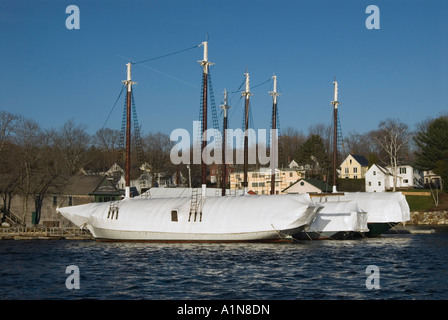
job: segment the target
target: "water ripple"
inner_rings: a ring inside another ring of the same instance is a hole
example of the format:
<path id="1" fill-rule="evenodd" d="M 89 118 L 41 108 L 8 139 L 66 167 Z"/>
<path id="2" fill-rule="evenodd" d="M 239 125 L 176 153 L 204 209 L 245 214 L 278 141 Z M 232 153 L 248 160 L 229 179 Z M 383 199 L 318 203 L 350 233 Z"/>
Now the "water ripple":
<path id="1" fill-rule="evenodd" d="M 280 299 L 284 300 L 307 299 L 448 299 L 446 288 L 448 281 L 448 232 L 424 235 L 398 235 L 348 241 L 307 241 L 289 244 L 169 244 L 107 243 L 84 241 L 0 241 L 0 293 L 4 299 L 227 299 Z M 80 289 L 69 290 L 64 286 L 68 276 L 64 269 L 69 265 L 77 265 L 80 271 Z M 369 264 L 378 266 L 380 273 L 380 289 L 369 290 L 366 286 L 366 268 Z"/>

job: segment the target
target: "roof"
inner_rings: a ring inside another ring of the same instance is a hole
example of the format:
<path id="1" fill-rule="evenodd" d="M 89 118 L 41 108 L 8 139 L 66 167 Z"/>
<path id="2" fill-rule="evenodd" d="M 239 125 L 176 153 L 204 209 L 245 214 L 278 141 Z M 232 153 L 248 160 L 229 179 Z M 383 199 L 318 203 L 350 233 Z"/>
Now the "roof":
<path id="1" fill-rule="evenodd" d="M 384 174 L 387 175 L 392 175 L 388 170 L 384 168 L 377 164 L 373 164 L 369 170 L 370 171 L 374 166 L 380 171 Z"/>
<path id="2" fill-rule="evenodd" d="M 104 176 L 96 175 L 75 175 L 67 178 L 66 186 L 63 191 L 64 194 L 69 195 L 88 195 L 93 192 L 104 178 Z"/>
<path id="3" fill-rule="evenodd" d="M 303 178 L 299 179 L 295 182 L 283 190 L 281 191 L 283 192 L 301 181 L 304 181 L 319 189 L 324 192 L 330 192 L 332 189 L 332 187 L 325 182 L 316 179 L 312 179 Z"/>
<path id="4" fill-rule="evenodd" d="M 121 195 L 122 192 L 116 187 L 116 184 L 113 178 L 106 176 L 104 176 L 97 186 L 88 194 L 93 195 Z"/>
<path id="5" fill-rule="evenodd" d="M 369 165 L 368 161 L 364 156 L 360 155 L 350 154 L 361 166 L 367 166 Z"/>

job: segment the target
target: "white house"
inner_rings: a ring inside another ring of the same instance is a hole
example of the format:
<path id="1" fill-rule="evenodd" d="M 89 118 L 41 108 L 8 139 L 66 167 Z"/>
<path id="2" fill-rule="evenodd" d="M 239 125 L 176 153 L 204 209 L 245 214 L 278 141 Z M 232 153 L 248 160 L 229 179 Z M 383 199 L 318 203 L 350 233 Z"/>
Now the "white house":
<path id="1" fill-rule="evenodd" d="M 389 166 L 385 168 L 375 164 L 369 168 L 365 174 L 365 180 L 366 192 L 384 192 L 393 189 L 394 184 L 394 180 L 392 170 Z M 405 165 L 397 167 L 397 179 L 396 188 L 414 188 L 423 186 L 423 177 L 422 172 L 413 168 L 409 165 Z"/>
<path id="2" fill-rule="evenodd" d="M 392 174 L 387 170 L 378 165 L 374 164 L 366 171 L 365 176 L 365 188 L 366 192 L 384 192 L 390 188 L 389 184 L 392 180 Z"/>
<path id="3" fill-rule="evenodd" d="M 441 176 L 440 176 L 436 174 L 431 170 L 427 171 L 424 171 L 423 176 L 424 174 L 424 183 L 426 187 L 430 187 L 435 188 L 433 187 L 440 188 L 442 187 L 442 181 Z"/>

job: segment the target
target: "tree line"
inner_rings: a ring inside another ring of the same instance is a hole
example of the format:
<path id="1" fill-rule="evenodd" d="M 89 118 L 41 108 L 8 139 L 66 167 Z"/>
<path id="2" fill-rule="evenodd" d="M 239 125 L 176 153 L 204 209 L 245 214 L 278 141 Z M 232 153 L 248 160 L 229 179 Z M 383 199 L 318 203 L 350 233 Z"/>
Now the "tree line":
<path id="1" fill-rule="evenodd" d="M 435 118 L 428 118 L 418 123 L 415 130 L 411 130 L 406 124 L 397 119 L 388 119 L 380 121 L 377 128 L 366 133 L 362 134 L 353 131 L 343 137 L 342 144 L 338 149 L 338 167 L 347 154 L 355 154 L 364 156 L 369 162 L 369 166 L 375 164 L 391 168 L 393 179 L 394 190 L 397 183 L 397 170 L 400 165 L 410 165 L 419 170 L 431 170 L 442 178 L 442 182 L 448 180 L 448 113 Z M 332 165 L 332 135 L 333 129 L 331 125 L 316 124 L 309 127 L 307 135 L 292 128 L 288 128 L 282 135 L 283 158 L 280 162 L 286 163 L 291 154 L 299 165 L 307 165 L 311 168 L 307 174 L 312 177 L 331 182 Z M 442 183 L 442 187 L 446 190 L 448 186 Z"/>
<path id="2" fill-rule="evenodd" d="M 0 110 L 0 192 L 1 198 L 0 209 L 5 212 L 10 210 L 13 196 L 20 194 L 23 198 L 23 219 L 28 212 L 35 211 L 39 213 L 45 195 L 50 193 L 63 193 L 69 176 L 81 173 L 86 174 L 104 174 L 116 162 L 124 168 L 124 152 L 120 139 L 121 135 L 120 131 L 107 128 L 102 128 L 92 135 L 88 133 L 85 126 L 70 120 L 57 129 L 44 129 L 35 120 Z M 170 166 L 169 155 L 172 143 L 167 135 L 160 133 L 150 133 L 142 137 L 140 146 L 146 156 L 146 162 L 150 164 L 153 172 L 164 172 L 168 174 L 177 169 Z M 134 160 L 131 175 L 135 180 L 141 173 L 138 163 Z M 135 148 L 130 158 L 138 159 Z"/>
<path id="3" fill-rule="evenodd" d="M 104 173 L 116 162 L 124 168 L 124 154 L 120 131 L 107 128 L 100 129 L 93 135 L 88 134 L 86 127 L 70 119 L 58 129 L 44 129 L 34 120 L 4 111 L 0 111 L 0 192 L 2 199 L 2 208 L 9 210 L 12 198 L 16 193 L 30 199 L 24 202 L 23 214 L 32 210 L 28 206 L 34 205 L 37 211 L 44 197 L 51 190 L 63 190 L 66 177 L 82 172 L 90 174 Z M 431 170 L 442 177 L 442 181 L 448 181 L 448 114 L 435 118 L 429 118 L 417 124 L 416 129 L 412 132 L 407 125 L 396 119 L 388 119 L 380 122 L 377 128 L 363 134 L 351 132 L 343 137 L 343 142 L 339 151 L 340 161 L 350 153 L 364 155 L 369 161 L 369 165 L 376 164 L 391 167 L 393 172 L 399 165 L 408 164 L 422 170 Z M 279 139 L 279 167 L 286 167 L 293 159 L 300 165 L 307 165 L 307 176 L 332 183 L 332 126 L 319 123 L 309 127 L 306 134 L 292 127 L 282 130 Z M 185 164 L 173 165 L 170 160 L 170 151 L 174 143 L 167 134 L 157 132 L 144 134 L 141 138 L 141 145 L 144 161 L 150 165 L 152 174 L 173 175 L 176 171 L 181 172 L 185 178 L 190 175 L 192 186 L 201 185 L 200 165 L 191 165 L 190 172 Z M 135 179 L 141 173 L 138 161 L 132 161 L 131 176 Z M 137 159 L 135 148 L 131 158 Z M 240 170 L 239 166 L 234 166 L 232 170 Z M 257 168 L 257 163 L 249 169 Z M 153 183 L 157 179 L 153 175 Z"/>

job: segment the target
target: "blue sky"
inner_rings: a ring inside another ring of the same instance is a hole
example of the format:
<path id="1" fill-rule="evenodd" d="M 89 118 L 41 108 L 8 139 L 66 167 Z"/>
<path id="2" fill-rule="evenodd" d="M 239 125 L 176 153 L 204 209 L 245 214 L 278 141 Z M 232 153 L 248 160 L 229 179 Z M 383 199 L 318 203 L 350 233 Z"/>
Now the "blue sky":
<path id="1" fill-rule="evenodd" d="M 102 128 L 111 111 L 126 76 L 126 62 L 152 58 L 200 44 L 208 34 L 209 60 L 215 63 L 211 70 L 216 103 L 221 104 L 224 88 L 235 92 L 243 81 L 246 68 L 250 74 L 251 85 L 255 86 L 277 75 L 281 93 L 278 103 L 281 129 L 292 127 L 307 134 L 309 126 L 318 123 L 330 123 L 334 75 L 338 80 L 342 131 L 364 133 L 377 128 L 379 122 L 388 118 L 399 119 L 413 129 L 416 123 L 448 111 L 448 2 L 444 0 L 431 1 L 415 0 L 317 0 L 312 1 L 280 0 L 276 1 L 254 0 L 157 0 L 137 1 L 99 0 L 41 1 L 1 0 L 0 5 L 1 67 L 0 78 L 0 109 L 32 118 L 44 128 L 58 128 L 71 119 L 86 126 L 90 134 Z M 192 131 L 192 122 L 198 119 L 202 71 L 197 61 L 202 59 L 203 52 L 201 47 L 172 56 L 133 66 L 133 80 L 137 82 L 134 93 L 138 116 L 144 133 L 159 131 L 168 134 L 177 127 Z M 269 82 L 252 90 L 251 104 L 254 128 L 269 128 L 272 100 L 268 93 L 273 87 Z M 243 114 L 243 104 L 238 93 L 231 95 L 230 127 L 241 127 Z M 68 30 L 65 25 L 67 5 L 78 5 L 80 12 L 80 30 Z M 368 30 L 365 25 L 367 6 L 374 4 L 380 8 L 380 30 Z M 106 124 L 109 128 L 120 129 L 124 101 L 120 100 Z"/>

